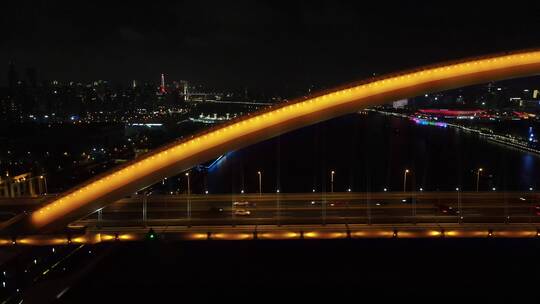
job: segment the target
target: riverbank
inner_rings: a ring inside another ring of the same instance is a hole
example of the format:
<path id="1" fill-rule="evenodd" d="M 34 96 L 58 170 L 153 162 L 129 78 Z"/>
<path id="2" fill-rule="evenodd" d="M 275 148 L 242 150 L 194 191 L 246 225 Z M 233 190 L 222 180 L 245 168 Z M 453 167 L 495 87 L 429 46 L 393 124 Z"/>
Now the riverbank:
<path id="1" fill-rule="evenodd" d="M 480 130 L 468 127 L 453 123 L 438 121 L 434 121 L 427 119 L 420 119 L 413 115 L 408 115 L 400 113 L 385 111 L 374 109 L 370 109 L 366 110 L 369 111 L 385 115 L 390 115 L 396 117 L 404 118 L 412 120 L 420 124 L 426 125 L 430 125 L 442 127 L 449 127 L 461 130 L 467 132 L 471 132 L 489 141 L 495 142 L 500 144 L 518 149 L 522 151 L 533 153 L 540 156 L 540 150 L 530 147 L 527 143 L 517 139 L 510 137 L 498 134 L 493 134 L 485 133 Z"/>

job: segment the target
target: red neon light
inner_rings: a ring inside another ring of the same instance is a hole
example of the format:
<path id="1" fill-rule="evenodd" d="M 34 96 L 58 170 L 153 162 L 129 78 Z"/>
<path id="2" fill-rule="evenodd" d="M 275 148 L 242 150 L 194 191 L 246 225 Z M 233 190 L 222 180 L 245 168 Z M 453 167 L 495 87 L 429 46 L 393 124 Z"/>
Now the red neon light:
<path id="1" fill-rule="evenodd" d="M 435 115 L 444 116 L 478 116 L 486 113 L 485 112 L 484 110 L 460 110 L 438 109 L 420 109 L 417 111 L 423 114 Z"/>

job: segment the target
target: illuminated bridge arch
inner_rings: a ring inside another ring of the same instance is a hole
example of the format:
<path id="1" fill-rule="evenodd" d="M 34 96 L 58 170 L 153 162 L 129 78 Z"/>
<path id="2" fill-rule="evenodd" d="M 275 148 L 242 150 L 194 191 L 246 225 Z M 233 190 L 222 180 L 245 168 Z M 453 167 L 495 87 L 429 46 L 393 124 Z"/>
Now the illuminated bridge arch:
<path id="1" fill-rule="evenodd" d="M 428 66 L 369 79 L 271 107 L 260 112 L 247 115 L 228 123 L 164 146 L 97 177 L 60 195 L 52 201 L 17 222 L 32 231 L 48 231 L 62 227 L 142 188 L 216 157 L 228 151 L 241 148 L 293 130 L 372 106 L 433 92 L 492 81 L 540 74 L 540 50 L 536 49 L 486 56 Z"/>

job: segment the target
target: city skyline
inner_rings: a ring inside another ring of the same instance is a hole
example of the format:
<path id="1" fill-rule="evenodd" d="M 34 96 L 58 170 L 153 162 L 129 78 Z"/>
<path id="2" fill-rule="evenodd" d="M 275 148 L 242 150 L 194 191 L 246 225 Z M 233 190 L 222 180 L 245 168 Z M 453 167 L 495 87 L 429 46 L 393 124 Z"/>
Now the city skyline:
<path id="1" fill-rule="evenodd" d="M 539 5 L 528 3 L 507 7 L 495 5 L 470 4 L 466 5 L 454 4 L 437 5 L 418 2 L 410 4 L 357 4 L 346 2 L 248 2 L 236 2 L 231 4 L 182 2 L 175 4 L 157 1 L 143 6 L 96 3 L 75 6 L 67 2 L 24 2 L 16 4 L 8 4 L 6 10 L 13 12 L 4 20 L 3 47 L 0 52 L 6 66 L 11 59 L 20 67 L 34 67 L 41 79 L 73 80 L 82 82 L 102 79 L 128 84 L 131 80 L 150 81 L 157 75 L 164 73 L 175 79 L 188 79 L 218 88 L 237 87 L 255 87 L 271 91 L 289 87 L 293 89 L 303 88 L 313 84 L 326 87 L 348 81 L 403 68 L 462 57 L 537 46 L 539 33 L 528 29 L 539 27 Z M 6 75 L 1 73 L 0 83 L 7 83 Z M 384 16 L 384 23 L 376 20 Z M 376 59 L 386 57 L 384 62 Z"/>

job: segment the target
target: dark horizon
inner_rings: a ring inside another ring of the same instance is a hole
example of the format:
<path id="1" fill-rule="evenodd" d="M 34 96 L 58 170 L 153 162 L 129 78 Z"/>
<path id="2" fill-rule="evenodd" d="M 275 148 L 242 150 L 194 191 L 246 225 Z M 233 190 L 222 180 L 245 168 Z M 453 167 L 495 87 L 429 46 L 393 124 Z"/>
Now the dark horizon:
<path id="1" fill-rule="evenodd" d="M 7 4 L 0 53 L 6 71 L 10 60 L 14 60 L 20 76 L 29 67 L 37 68 L 38 80 L 51 80 L 85 82 L 100 79 L 126 84 L 133 80 L 157 82 L 160 73 L 166 73 L 168 81 L 183 79 L 217 88 L 239 88 L 246 87 L 272 91 L 294 90 L 312 85 L 324 87 L 359 79 L 368 76 L 439 61 L 503 51 L 540 46 L 540 33 L 534 29 L 540 28 L 540 4 L 522 3 L 511 6 L 409 3 L 393 4 L 361 4 L 344 1 L 320 2 L 299 1 L 277 2 L 272 1 L 223 3 L 184 1 L 177 3 L 158 1 L 146 5 L 98 2 L 79 4 L 61 1 L 55 3 L 20 1 L 15 4 Z M 0 74 L 0 85 L 7 82 L 7 73 Z"/>

